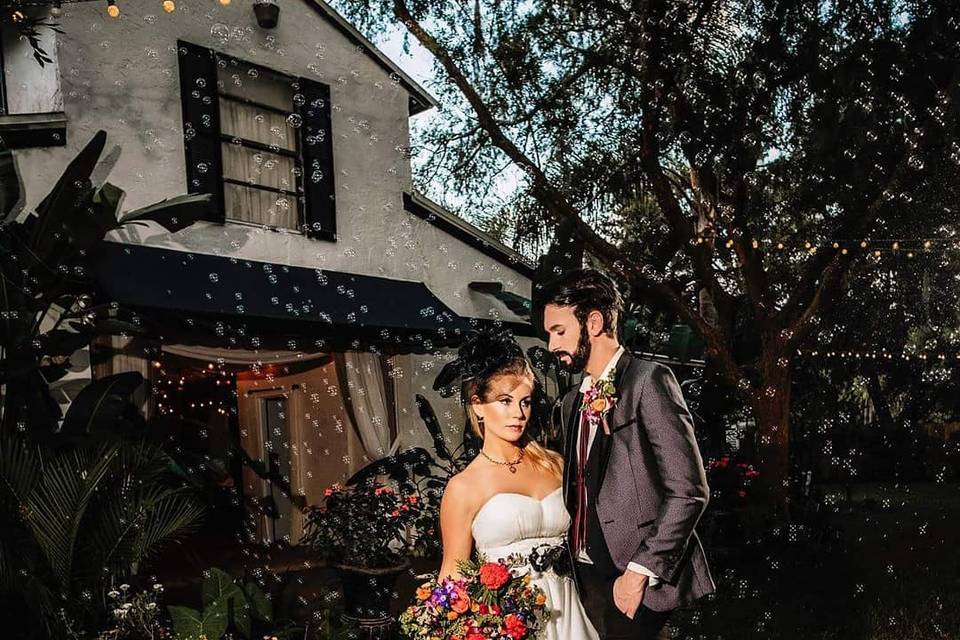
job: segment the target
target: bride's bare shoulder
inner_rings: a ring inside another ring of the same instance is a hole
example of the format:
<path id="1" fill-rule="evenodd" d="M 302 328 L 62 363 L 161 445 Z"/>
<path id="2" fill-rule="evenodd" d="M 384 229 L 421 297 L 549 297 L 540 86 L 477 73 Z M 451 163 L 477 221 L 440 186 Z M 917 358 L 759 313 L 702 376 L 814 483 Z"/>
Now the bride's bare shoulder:
<path id="1" fill-rule="evenodd" d="M 468 509 L 472 506 L 476 506 L 482 498 L 483 491 L 477 489 L 485 486 L 483 472 L 471 464 L 458 473 L 451 476 L 447 483 L 443 496 L 443 501 L 454 502 Z"/>

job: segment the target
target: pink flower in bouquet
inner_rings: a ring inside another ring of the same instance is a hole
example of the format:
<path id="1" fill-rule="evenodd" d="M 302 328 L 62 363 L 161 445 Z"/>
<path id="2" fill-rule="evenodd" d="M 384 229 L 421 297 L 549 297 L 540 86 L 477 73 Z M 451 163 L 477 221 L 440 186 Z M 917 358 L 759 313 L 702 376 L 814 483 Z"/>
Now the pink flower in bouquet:
<path id="1" fill-rule="evenodd" d="M 480 567 L 479 576 L 481 583 L 485 586 L 491 589 L 498 589 L 504 585 L 510 578 L 510 574 L 508 569 L 505 565 L 497 563 L 485 563 Z M 498 611 L 493 613 L 499 613 Z"/>
<path id="2" fill-rule="evenodd" d="M 507 634 L 514 640 L 520 640 L 527 634 L 527 628 L 523 621 L 517 616 L 513 614 L 509 614 L 504 619 L 504 628 Z"/>

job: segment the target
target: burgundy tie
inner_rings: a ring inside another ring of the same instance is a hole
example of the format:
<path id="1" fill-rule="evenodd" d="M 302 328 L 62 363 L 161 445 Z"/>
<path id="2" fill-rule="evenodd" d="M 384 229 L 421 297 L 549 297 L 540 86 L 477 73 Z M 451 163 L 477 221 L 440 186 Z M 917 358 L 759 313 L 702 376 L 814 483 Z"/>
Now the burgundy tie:
<path id="1" fill-rule="evenodd" d="M 572 538 L 572 546 L 574 555 L 578 555 L 585 543 L 586 533 L 586 491 L 584 475 L 588 453 L 589 437 L 592 426 L 585 412 L 580 410 L 580 436 L 576 482 L 576 505 Z"/>

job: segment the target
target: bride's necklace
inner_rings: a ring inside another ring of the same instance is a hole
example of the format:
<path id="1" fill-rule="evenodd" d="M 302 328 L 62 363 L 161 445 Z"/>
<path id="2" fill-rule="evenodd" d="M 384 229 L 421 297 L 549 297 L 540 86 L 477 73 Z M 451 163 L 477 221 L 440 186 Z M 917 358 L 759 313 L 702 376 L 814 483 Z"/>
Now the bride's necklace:
<path id="1" fill-rule="evenodd" d="M 485 458 L 494 463 L 500 465 L 506 465 L 511 473 L 516 473 L 516 465 L 520 463 L 523 459 L 525 450 L 524 448 L 520 448 L 518 456 L 515 461 L 501 461 L 493 459 L 482 450 L 480 452 Z"/>

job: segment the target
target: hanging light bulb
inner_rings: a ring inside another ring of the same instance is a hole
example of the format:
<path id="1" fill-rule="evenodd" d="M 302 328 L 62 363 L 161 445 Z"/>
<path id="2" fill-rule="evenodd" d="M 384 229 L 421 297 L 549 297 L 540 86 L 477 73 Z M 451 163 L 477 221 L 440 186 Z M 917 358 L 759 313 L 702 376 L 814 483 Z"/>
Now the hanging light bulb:
<path id="1" fill-rule="evenodd" d="M 112 18 L 116 18 L 120 15 L 120 11 L 115 2 L 115 0 L 107 0 L 107 14 Z"/>
<path id="2" fill-rule="evenodd" d="M 172 13 L 176 8 L 175 3 L 171 0 L 164 0 L 162 4 L 163 10 L 168 13 Z"/>
<path id="3" fill-rule="evenodd" d="M 227 6 L 230 4 L 231 0 L 219 0 L 219 3 L 223 6 Z"/>

